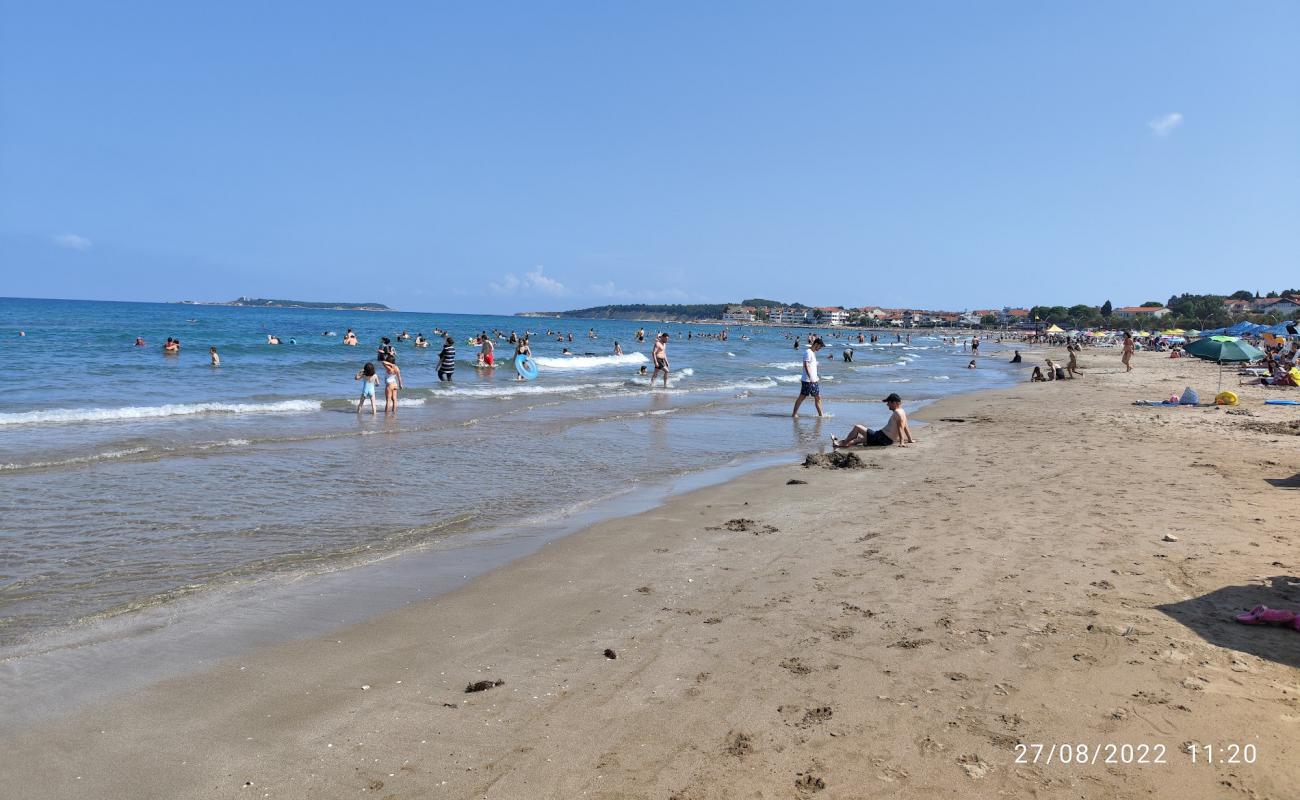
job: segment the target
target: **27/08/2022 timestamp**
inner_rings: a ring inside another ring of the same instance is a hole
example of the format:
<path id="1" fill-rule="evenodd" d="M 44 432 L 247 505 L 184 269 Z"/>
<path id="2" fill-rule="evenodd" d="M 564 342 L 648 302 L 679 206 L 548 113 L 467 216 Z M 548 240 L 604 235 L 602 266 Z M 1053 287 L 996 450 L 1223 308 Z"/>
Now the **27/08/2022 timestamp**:
<path id="1" fill-rule="evenodd" d="M 1182 760 L 1169 754 L 1182 750 L 1193 765 L 1230 764 L 1255 764 L 1258 758 L 1257 746 L 1250 743 L 1203 744 L 1191 742 L 1172 749 L 1162 743 L 1050 743 L 1019 743 L 1014 747 L 1016 764 L 1052 764 L 1069 765 L 1114 764 L 1159 765 L 1174 763 Z"/>

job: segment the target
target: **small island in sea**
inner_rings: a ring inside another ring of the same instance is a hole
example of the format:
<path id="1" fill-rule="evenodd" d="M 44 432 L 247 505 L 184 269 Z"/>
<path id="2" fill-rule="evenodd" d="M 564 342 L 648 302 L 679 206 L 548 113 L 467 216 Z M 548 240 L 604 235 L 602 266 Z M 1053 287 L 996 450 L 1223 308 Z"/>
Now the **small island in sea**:
<path id="1" fill-rule="evenodd" d="M 182 304 L 277 308 L 296 308 L 359 311 L 393 311 L 390 307 L 380 303 L 317 302 L 293 300 L 241 297 L 234 300 L 221 302 L 212 302 L 189 300 L 178 301 Z"/>

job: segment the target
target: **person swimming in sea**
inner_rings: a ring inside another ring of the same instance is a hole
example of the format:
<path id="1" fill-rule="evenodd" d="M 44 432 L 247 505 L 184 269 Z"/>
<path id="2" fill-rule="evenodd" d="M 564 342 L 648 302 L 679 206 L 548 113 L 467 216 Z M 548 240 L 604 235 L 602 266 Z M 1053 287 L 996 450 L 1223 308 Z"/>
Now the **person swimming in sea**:
<path id="1" fill-rule="evenodd" d="M 210 365 L 213 367 L 220 367 L 220 358 L 216 346 L 210 346 L 209 352 L 210 354 Z"/>
<path id="2" fill-rule="evenodd" d="M 134 347 L 145 347 L 146 343 L 143 337 L 137 336 L 134 343 Z"/>
<path id="3" fill-rule="evenodd" d="M 342 342 L 345 346 L 356 346 L 358 342 L 357 338 L 352 329 L 348 328 L 344 336 Z"/>
<path id="4" fill-rule="evenodd" d="M 175 355 L 180 352 L 181 346 L 179 339 L 168 337 L 164 346 L 163 351 L 165 355 Z"/>
<path id="5" fill-rule="evenodd" d="M 267 334 L 267 345 L 280 345 L 281 341 L 278 337 L 271 334 Z"/>

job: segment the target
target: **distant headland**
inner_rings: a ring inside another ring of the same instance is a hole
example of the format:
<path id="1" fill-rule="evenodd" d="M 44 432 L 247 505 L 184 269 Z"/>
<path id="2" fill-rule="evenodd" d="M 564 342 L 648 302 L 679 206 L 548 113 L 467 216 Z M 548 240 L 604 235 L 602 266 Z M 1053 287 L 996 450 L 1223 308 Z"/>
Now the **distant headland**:
<path id="1" fill-rule="evenodd" d="M 378 303 L 315 302 L 294 300 L 241 297 L 234 300 L 222 302 L 210 302 L 190 300 L 177 301 L 181 304 L 275 308 L 294 308 L 340 310 L 349 311 L 392 311 L 391 307 Z"/>

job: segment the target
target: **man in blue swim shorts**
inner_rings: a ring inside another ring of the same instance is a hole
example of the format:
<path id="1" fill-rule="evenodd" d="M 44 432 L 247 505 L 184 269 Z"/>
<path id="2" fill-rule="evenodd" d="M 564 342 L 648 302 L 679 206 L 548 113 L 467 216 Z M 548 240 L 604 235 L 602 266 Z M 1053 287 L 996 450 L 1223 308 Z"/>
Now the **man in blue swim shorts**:
<path id="1" fill-rule="evenodd" d="M 819 388 L 818 365 L 817 353 L 824 347 L 824 341 L 818 336 L 810 336 L 808 346 L 805 351 L 802 368 L 801 389 L 793 409 L 792 417 L 798 417 L 799 408 L 806 397 L 812 397 L 819 417 L 823 415 L 823 408 Z"/>

